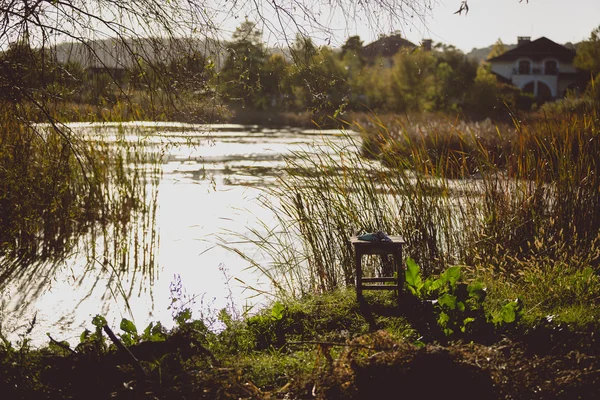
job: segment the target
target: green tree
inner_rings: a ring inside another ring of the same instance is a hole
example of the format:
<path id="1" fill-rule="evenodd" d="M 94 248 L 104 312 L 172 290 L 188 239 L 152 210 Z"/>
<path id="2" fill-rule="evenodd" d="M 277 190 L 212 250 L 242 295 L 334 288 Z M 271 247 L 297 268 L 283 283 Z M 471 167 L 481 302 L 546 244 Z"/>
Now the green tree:
<path id="1" fill-rule="evenodd" d="M 261 82 L 262 82 L 263 94 L 266 101 L 266 106 L 271 107 L 275 107 L 281 109 L 286 108 L 291 99 L 292 91 L 289 76 L 289 68 L 288 64 L 283 56 L 279 54 L 273 54 L 268 59 L 263 66 Z"/>
<path id="2" fill-rule="evenodd" d="M 291 78 L 294 85 L 294 93 L 297 107 L 310 109 L 314 112 L 326 112 L 333 111 L 339 107 L 345 99 L 348 91 L 346 83 L 347 73 L 343 66 L 331 50 L 325 47 L 317 48 L 310 38 L 298 35 L 290 50 L 294 62 L 291 69 Z"/>
<path id="3" fill-rule="evenodd" d="M 222 90 L 226 98 L 232 101 L 241 102 L 243 106 L 254 107 L 260 107 L 264 106 L 264 99 L 262 93 L 261 72 L 266 59 L 266 53 L 262 39 L 262 32 L 256 28 L 256 23 L 246 20 L 241 25 L 237 27 L 232 37 L 233 40 L 227 45 L 227 51 L 228 55 L 219 77 Z"/>
<path id="4" fill-rule="evenodd" d="M 589 39 L 580 43 L 577 48 L 576 56 L 574 60 L 574 65 L 579 68 L 583 69 L 590 72 L 594 76 L 600 73 L 600 26 L 592 31 Z"/>
<path id="5" fill-rule="evenodd" d="M 185 53 L 180 57 L 171 61 L 168 66 L 168 72 L 172 87 L 176 90 L 181 90 L 206 91 L 215 73 L 215 67 L 213 61 L 208 59 L 199 51 L 192 50 Z"/>
<path id="6" fill-rule="evenodd" d="M 409 54 L 400 53 L 394 57 L 394 65 L 392 75 L 391 89 L 398 102 L 397 105 L 399 111 L 422 111 L 432 109 L 431 102 L 435 81 L 436 61 L 432 52 L 426 51 L 417 51 Z"/>
<path id="7" fill-rule="evenodd" d="M 372 110 L 393 111 L 398 109 L 398 97 L 393 95 L 391 90 L 390 83 L 392 79 L 392 69 L 381 66 L 381 63 L 374 63 L 374 65 L 365 67 L 360 74 L 353 76 L 350 83 L 352 90 L 353 107 L 360 108 L 364 106 Z"/>
<path id="8" fill-rule="evenodd" d="M 600 26 L 592 31 L 589 39 L 580 43 L 577 48 L 576 56 L 574 60 L 574 64 L 575 66 L 584 70 L 589 71 L 591 79 L 586 92 L 592 97 L 600 99 Z"/>
<path id="9" fill-rule="evenodd" d="M 357 57 L 364 62 L 362 58 L 363 41 L 361 40 L 359 36 L 350 36 L 342 46 L 341 50 L 342 50 L 340 55 L 342 59 L 349 53 L 353 54 Z"/>
<path id="10" fill-rule="evenodd" d="M 0 98 L 13 103 L 35 100 L 39 101 L 49 86 L 58 86 L 64 84 L 72 85 L 76 77 L 69 72 L 76 69 L 73 65 L 62 65 L 56 62 L 49 52 L 43 49 L 35 49 L 31 47 L 29 41 L 25 39 L 10 43 L 7 50 L 0 54 Z"/>
<path id="11" fill-rule="evenodd" d="M 435 85 L 433 97 L 434 107 L 437 110 L 454 110 L 464 103 L 476 76 L 477 66 L 476 62 L 467 58 L 461 51 L 452 46 L 442 46 L 443 51 L 434 53 L 438 63 L 436 69 L 434 81 Z"/>
<path id="12" fill-rule="evenodd" d="M 503 54 L 508 50 L 500 38 L 494 43 L 494 44 L 486 59 L 490 59 L 499 56 Z"/>
<path id="13" fill-rule="evenodd" d="M 475 79 L 469 98 L 469 109 L 473 112 L 479 114 L 489 114 L 498 104 L 498 86 L 496 77 L 486 66 L 482 65 L 477 69 L 477 73 Z"/>

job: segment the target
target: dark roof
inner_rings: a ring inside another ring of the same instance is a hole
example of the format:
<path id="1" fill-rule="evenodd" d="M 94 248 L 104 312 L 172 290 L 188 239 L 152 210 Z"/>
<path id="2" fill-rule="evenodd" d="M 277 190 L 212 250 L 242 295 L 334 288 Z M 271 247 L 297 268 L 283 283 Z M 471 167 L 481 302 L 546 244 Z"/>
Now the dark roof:
<path id="1" fill-rule="evenodd" d="M 402 49 L 406 49 L 411 50 L 417 47 L 415 44 L 401 37 L 401 35 L 392 35 L 390 36 L 385 36 L 363 47 L 362 54 L 366 59 L 374 59 L 378 57 L 392 57 Z"/>
<path id="2" fill-rule="evenodd" d="M 547 58 L 555 58 L 561 61 L 571 62 L 575 56 L 575 52 L 545 37 L 538 38 L 539 39 L 525 43 L 498 56 L 490 59 L 487 61 L 513 61 L 525 57 L 537 61 Z"/>

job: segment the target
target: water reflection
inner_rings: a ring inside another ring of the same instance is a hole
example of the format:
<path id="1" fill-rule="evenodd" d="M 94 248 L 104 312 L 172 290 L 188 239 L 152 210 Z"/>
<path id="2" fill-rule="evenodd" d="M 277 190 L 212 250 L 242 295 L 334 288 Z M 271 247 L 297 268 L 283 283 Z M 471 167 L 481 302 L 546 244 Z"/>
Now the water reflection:
<path id="1" fill-rule="evenodd" d="M 160 320 L 167 326 L 171 325 L 169 284 L 179 278 L 191 296 L 197 295 L 196 316 L 202 307 L 222 308 L 233 301 L 238 307 L 251 306 L 260 300 L 238 282 L 269 292 L 269 283 L 248 269 L 248 263 L 233 253 L 219 246 L 220 240 L 232 243 L 251 229 L 270 224 L 275 218 L 256 200 L 264 194 L 261 189 L 275 183 L 284 164 L 284 156 L 292 157 L 297 150 L 318 147 L 326 149 L 330 141 L 344 140 L 339 131 L 287 130 L 262 129 L 256 126 L 132 123 L 128 124 L 71 124 L 71 130 L 91 147 L 109 149 L 113 156 L 111 164 L 118 172 L 106 193 L 108 199 L 118 202 L 119 216 L 110 223 L 95 223 L 79 234 L 67 254 L 49 259 L 2 259 L 2 271 L 11 271 L 10 284 L 2 289 L 2 331 L 14 340 L 22 330 L 18 329 L 37 315 L 32 337 L 35 343 L 46 343 L 46 331 L 57 339 L 74 341 L 95 314 L 103 314 L 114 327 L 122 317 L 132 318 L 140 326 L 154 320 Z M 249 254 L 256 250 L 243 242 L 236 247 Z"/>

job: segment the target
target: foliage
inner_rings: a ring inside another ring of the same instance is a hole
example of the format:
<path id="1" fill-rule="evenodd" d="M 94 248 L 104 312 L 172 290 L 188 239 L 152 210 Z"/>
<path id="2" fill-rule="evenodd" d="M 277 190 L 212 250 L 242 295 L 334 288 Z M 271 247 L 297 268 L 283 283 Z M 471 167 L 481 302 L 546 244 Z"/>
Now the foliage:
<path id="1" fill-rule="evenodd" d="M 511 324 L 516 326 L 523 314 L 522 301 L 518 299 L 504 304 L 497 316 L 489 317 L 484 311 L 484 304 L 487 294 L 486 289 L 481 281 L 473 281 L 467 284 L 461 282 L 462 278 L 461 267 L 457 266 L 448 267 L 439 277 L 431 276 L 423 280 L 418 264 L 410 257 L 406 259 L 406 286 L 412 295 L 423 301 L 431 301 L 434 306 L 437 323 L 447 337 L 456 338 L 463 338 L 478 334 L 485 330 L 491 330 L 487 325 L 491 321 L 503 330 L 507 330 Z"/>
<path id="2" fill-rule="evenodd" d="M 507 51 L 506 47 L 500 38 L 494 43 L 490 52 L 487 56 L 486 58 L 489 59 L 496 57 L 497 57 L 503 54 Z"/>
<path id="3" fill-rule="evenodd" d="M 266 54 L 262 40 L 262 32 L 256 28 L 256 24 L 246 19 L 236 30 L 233 35 L 233 41 L 227 45 L 228 56 L 222 69 L 219 78 L 222 83 L 224 90 L 228 95 L 231 100 L 239 102 L 245 106 L 260 108 L 263 106 L 261 92 L 261 70 L 266 58 Z"/>
<path id="4" fill-rule="evenodd" d="M 600 259 L 598 252 L 599 191 L 597 110 L 591 106 L 581 114 L 572 112 L 507 126 L 495 126 L 491 122 L 473 124 L 430 118 L 384 122 L 374 118 L 364 128 L 365 143 L 373 143 L 363 150 L 379 160 L 362 159 L 355 135 L 333 141 L 325 148 L 297 153 L 288 162 L 285 175 L 277 186 L 268 190 L 279 201 L 265 204 L 276 214 L 278 225 L 253 230 L 245 239 L 253 242 L 272 259 L 271 265 L 259 265 L 247 257 L 248 261 L 270 279 L 279 294 L 301 298 L 309 293 L 323 293 L 354 285 L 354 257 L 350 236 L 381 230 L 405 237 L 407 253 L 422 267 L 422 273 L 408 267 L 406 279 L 416 297 L 434 293 L 441 324 L 456 334 L 473 322 L 465 312 L 479 312 L 482 303 L 472 299 L 478 292 L 474 287 L 454 285 L 450 275 L 443 275 L 447 265 L 465 265 L 463 271 L 470 285 L 478 278 L 489 288 L 487 317 L 478 319 L 486 323 L 518 320 L 524 309 L 539 307 L 549 314 L 570 309 L 582 310 L 582 305 L 567 287 L 587 287 L 592 291 L 579 298 L 593 310 L 599 290 L 586 271 L 597 270 Z M 560 293 L 564 302 L 534 302 L 523 287 L 537 269 L 550 271 L 531 293 Z M 376 276 L 380 267 L 370 258 L 365 264 L 366 273 Z M 566 284 L 558 268 L 546 269 L 552 265 L 562 265 L 570 284 Z M 508 304 L 506 299 L 522 299 Z M 466 303 L 478 304 L 470 309 Z M 277 335 L 269 340 L 278 342 Z"/>
<path id="5" fill-rule="evenodd" d="M 498 87 L 496 78 L 486 66 L 478 66 L 476 76 L 474 82 L 473 89 L 470 95 L 469 101 L 471 109 L 478 113 L 483 113 L 487 111 L 492 110 L 500 106 L 498 99 Z"/>
<path id="6" fill-rule="evenodd" d="M 600 71 L 600 26 L 592 31 L 589 39 L 580 43 L 578 46 L 576 56 L 573 62 L 575 66 L 589 72 L 592 76 L 596 76 Z"/>

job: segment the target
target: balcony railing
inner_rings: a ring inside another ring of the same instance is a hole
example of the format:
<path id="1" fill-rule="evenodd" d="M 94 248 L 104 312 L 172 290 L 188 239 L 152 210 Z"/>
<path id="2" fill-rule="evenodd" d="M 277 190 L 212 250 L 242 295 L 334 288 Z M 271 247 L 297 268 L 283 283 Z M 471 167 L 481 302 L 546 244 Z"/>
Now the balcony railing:
<path id="1" fill-rule="evenodd" d="M 512 70 L 513 75 L 558 75 L 559 72 L 557 68 L 545 68 L 547 69 L 539 68 L 532 68 L 530 71 L 526 70 L 520 70 L 516 68 L 513 68 L 513 72 Z"/>

